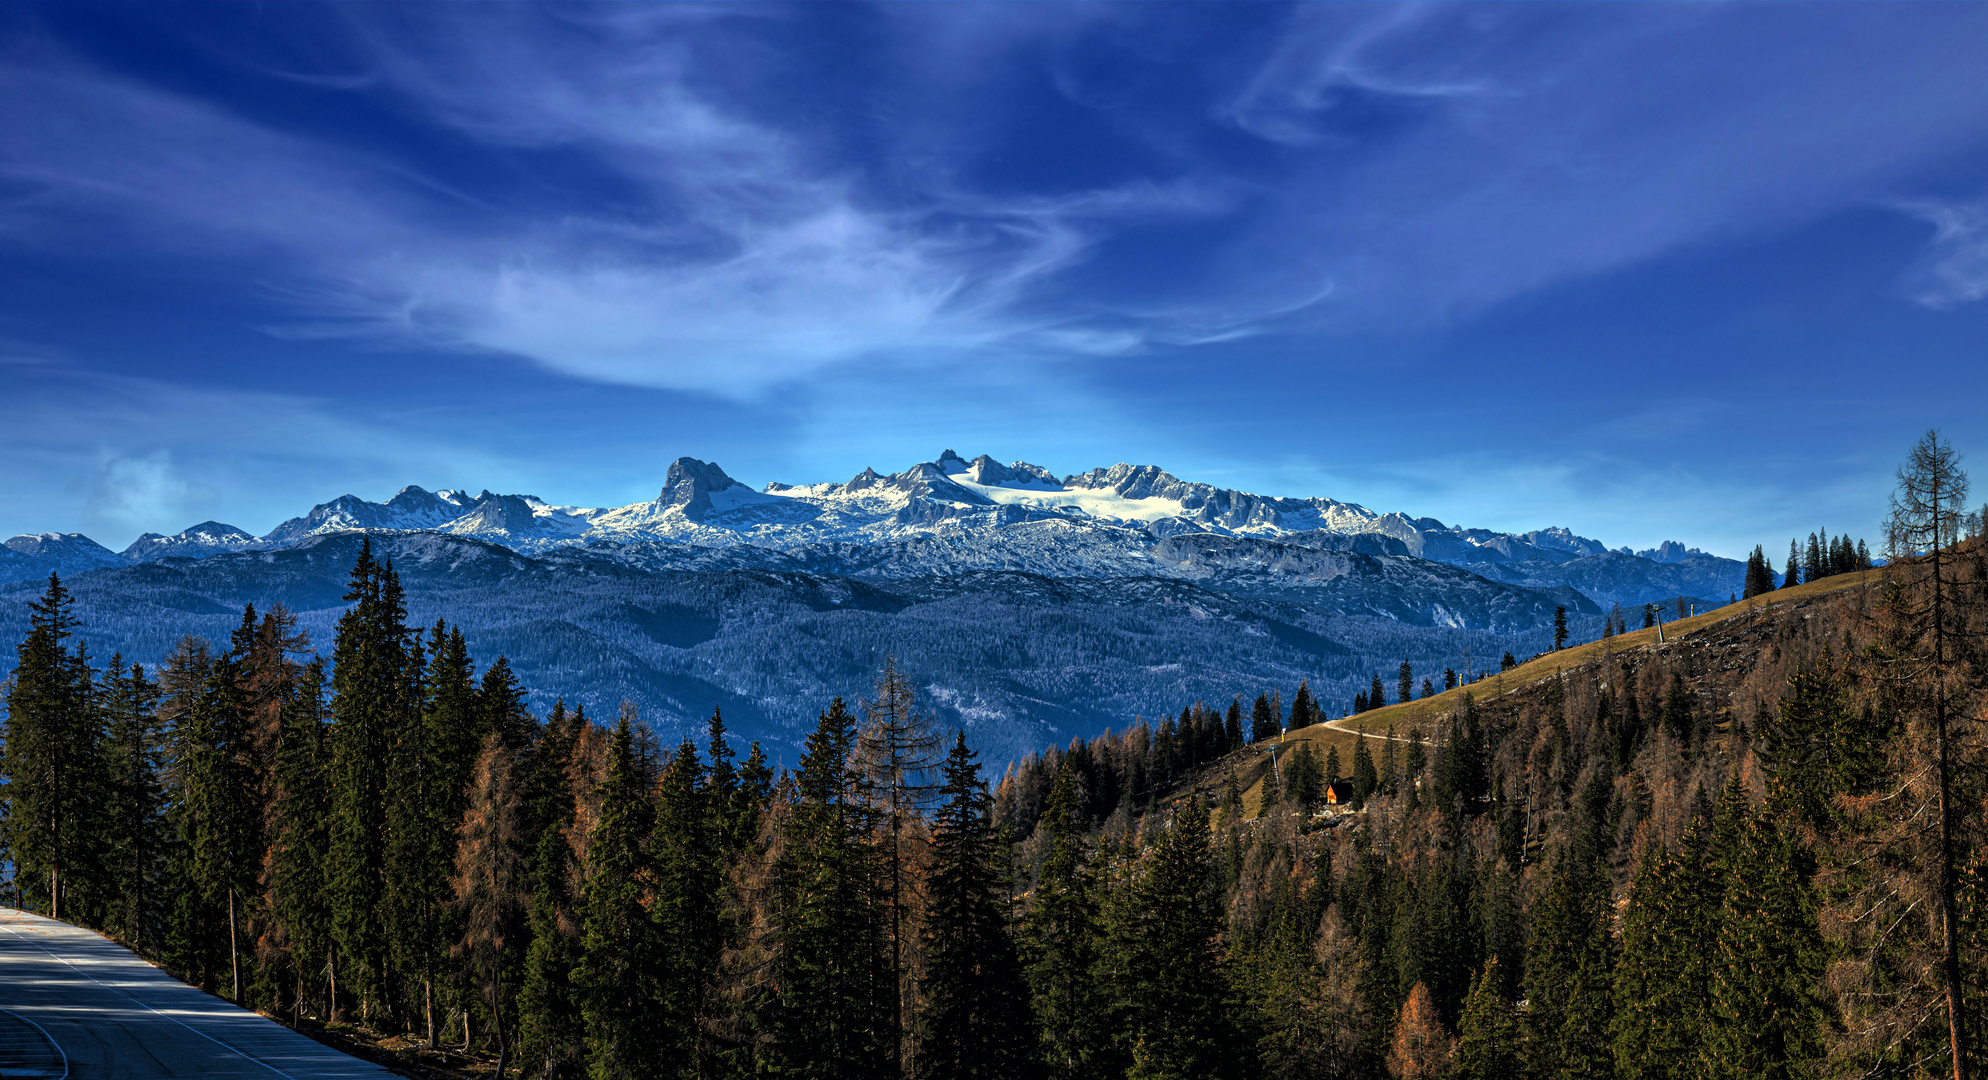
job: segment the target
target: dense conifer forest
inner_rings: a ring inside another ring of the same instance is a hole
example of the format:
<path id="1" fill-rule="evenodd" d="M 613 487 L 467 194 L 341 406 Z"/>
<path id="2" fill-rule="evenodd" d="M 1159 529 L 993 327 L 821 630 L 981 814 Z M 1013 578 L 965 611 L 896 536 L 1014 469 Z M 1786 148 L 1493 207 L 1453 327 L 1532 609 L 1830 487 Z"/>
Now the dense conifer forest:
<path id="1" fill-rule="evenodd" d="M 664 746 L 629 708 L 610 720 L 559 705 L 536 717 L 503 657 L 479 667 L 453 626 L 410 627 L 395 570 L 362 547 L 330 648 L 301 636 L 288 611 L 247 609 L 226 643 L 186 638 L 156 671 L 94 656 L 72 640 L 73 603 L 56 577 L 36 604 L 6 691 L 4 839 L 15 903 L 110 934 L 195 984 L 299 1027 L 389 1034 L 522 1076 L 1103 1077 L 1966 1077 L 1984 1051 L 1978 1003 L 1988 936 L 1980 711 L 1988 696 L 1988 547 L 1961 513 L 1967 483 L 1950 448 L 1930 434 L 1901 471 L 1882 567 L 1842 537 L 1811 542 L 1814 566 L 1750 597 L 1658 642 L 1613 614 L 1601 641 L 1485 679 L 1402 667 L 1390 687 L 1376 674 L 1359 716 L 1329 725 L 1310 688 L 1212 703 L 1028 756 L 993 779 L 959 733 L 936 729 L 892 661 L 863 696 L 825 702 L 797 768 L 775 769 L 757 745 L 738 747 L 714 711 L 703 739 Z"/>

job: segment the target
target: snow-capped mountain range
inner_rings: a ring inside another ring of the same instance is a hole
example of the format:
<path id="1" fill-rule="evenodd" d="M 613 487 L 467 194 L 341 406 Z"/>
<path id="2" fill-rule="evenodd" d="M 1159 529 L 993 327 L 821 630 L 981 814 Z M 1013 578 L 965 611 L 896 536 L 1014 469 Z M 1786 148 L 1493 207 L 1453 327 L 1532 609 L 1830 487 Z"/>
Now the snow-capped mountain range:
<path id="1" fill-rule="evenodd" d="M 261 535 L 210 520 L 171 536 L 148 534 L 117 554 L 76 533 L 18 536 L 0 547 L 0 639 L 18 640 L 48 572 L 60 572 L 77 599 L 78 633 L 96 655 L 156 665 L 185 633 L 224 642 L 247 606 L 285 605 L 320 650 L 330 646 L 361 537 L 397 568 L 414 624 L 456 623 L 481 663 L 505 655 L 541 710 L 560 697 L 605 717 L 630 701 L 661 730 L 688 734 L 718 705 L 738 734 L 796 748 L 825 701 L 863 690 L 886 654 L 919 675 L 922 699 L 996 761 L 1187 704 L 1308 685 L 1337 709 L 1406 659 L 1421 673 L 1491 671 L 1505 651 L 1522 657 L 1549 647 L 1556 608 L 1564 608 L 1577 641 L 1597 635 L 1611 606 L 1694 599 L 1723 601 L 1742 581 L 1743 565 L 1676 545 L 1632 553 L 1556 528 L 1516 534 L 1458 527 L 1323 498 L 1275 498 L 1181 480 L 1157 467 L 1123 464 L 1062 477 L 1026 463 L 946 454 L 888 476 L 868 469 L 843 483 L 746 487 L 714 463 L 678 458 L 654 500 L 605 509 L 565 506 L 527 495 L 407 487 L 383 503 L 342 495 Z"/>
<path id="2" fill-rule="evenodd" d="M 32 534 L 9 539 L 0 553 L 0 580 L 292 545 L 311 537 L 352 530 L 430 531 L 492 541 L 527 555 L 577 545 L 637 565 L 782 568 L 883 578 L 1014 569 L 1058 577 L 1196 577 L 1199 572 L 1171 554 L 1169 539 L 1197 534 L 1274 543 L 1239 548 L 1274 576 L 1330 574 L 1323 564 L 1299 572 L 1291 552 L 1304 549 L 1412 557 L 1461 567 L 1495 581 L 1546 589 L 1571 584 L 1600 606 L 1683 595 L 1721 596 L 1739 576 L 1740 564 L 1670 542 L 1657 549 L 1631 553 L 1556 527 L 1518 534 L 1460 527 L 1329 499 L 1272 497 L 1182 480 L 1155 466 L 1121 464 L 1060 477 L 1025 461 L 1003 465 L 984 455 L 968 461 L 950 451 L 889 476 L 868 469 L 843 483 L 744 485 L 716 465 L 684 456 L 671 464 L 657 499 L 603 509 L 556 505 L 535 496 L 408 486 L 382 504 L 347 494 L 281 523 L 261 538 L 224 523 L 207 521 L 174 535 L 146 534 L 118 554 L 79 534 Z"/>

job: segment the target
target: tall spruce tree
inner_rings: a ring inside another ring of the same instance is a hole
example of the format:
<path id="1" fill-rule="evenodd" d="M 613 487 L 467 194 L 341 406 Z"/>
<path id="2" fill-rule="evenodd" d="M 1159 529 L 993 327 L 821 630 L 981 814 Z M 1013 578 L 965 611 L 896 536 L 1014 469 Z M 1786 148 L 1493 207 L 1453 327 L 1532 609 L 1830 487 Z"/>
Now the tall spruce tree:
<path id="1" fill-rule="evenodd" d="M 867 804 L 862 776 L 850 767 L 856 740 L 855 720 L 839 697 L 822 714 L 802 756 L 783 857 L 779 868 L 780 946 L 776 966 L 781 995 L 776 1014 L 775 1050 L 783 1070 L 801 1076 L 861 1080 L 896 1075 L 893 974 L 888 936 L 888 911 L 879 880 L 884 874 L 871 843 L 873 816 Z"/>
<path id="2" fill-rule="evenodd" d="M 374 560 L 369 538 L 363 541 L 344 599 L 351 605 L 338 621 L 333 656 L 331 822 L 327 880 L 332 932 L 337 948 L 335 979 L 340 988 L 356 996 L 364 1019 L 385 1015 L 391 970 L 388 932 L 380 899 L 387 889 L 389 769 L 400 732 L 418 707 L 411 680 L 404 600 L 392 565 Z"/>
<path id="3" fill-rule="evenodd" d="M 1355 741 L 1350 778 L 1353 786 L 1352 800 L 1356 809 L 1364 806 L 1366 800 L 1377 792 L 1379 785 L 1379 775 L 1364 736 Z"/>
<path id="4" fill-rule="evenodd" d="M 105 680 L 108 730 L 104 747 L 109 803 L 106 809 L 110 854 L 108 860 L 112 901 L 106 913 L 106 929 L 143 952 L 154 952 L 160 947 L 164 904 L 162 880 L 168 840 L 165 817 L 167 798 L 162 771 L 167 746 L 158 711 L 160 691 L 141 665 L 125 666 L 114 656 Z"/>
<path id="5" fill-rule="evenodd" d="M 389 776 L 390 800 L 387 817 L 385 922 L 398 975 L 417 998 L 425 1042 L 432 1047 L 437 1041 L 436 982 L 444 975 L 448 950 L 460 941 L 464 928 L 451 925 L 450 868 L 455 862 L 473 777 L 480 785 L 491 778 L 481 774 L 486 729 L 494 731 L 477 707 L 471 662 L 460 629 L 452 631 L 439 619 L 430 633 L 427 649 L 408 652 L 410 667 L 426 657 L 426 667 L 415 690 L 418 704 L 394 734 Z"/>
<path id="6" fill-rule="evenodd" d="M 271 913 L 278 927 L 295 983 L 292 1012 L 298 1018 L 310 1011 L 312 1000 L 328 1016 L 333 993 L 327 981 L 334 973 L 326 865 L 330 848 L 331 792 L 331 760 L 326 671 L 322 660 L 314 660 L 305 667 L 285 711 L 275 770 L 268 871 Z"/>
<path id="7" fill-rule="evenodd" d="M 1233 1076 L 1243 1064 L 1220 941 L 1224 928 L 1209 855 L 1209 814 L 1198 797 L 1190 797 L 1161 834 L 1111 914 L 1115 1013 L 1123 1019 L 1120 1034 L 1130 1058 L 1129 1080 L 1211 1078 Z"/>
<path id="8" fill-rule="evenodd" d="M 242 657 L 232 650 L 217 657 L 197 698 L 180 718 L 173 735 L 178 786 L 174 794 L 178 837 L 186 862 L 185 878 L 191 889 L 181 898 L 180 919 L 183 944 L 178 961 L 201 986 L 223 988 L 231 1001 L 242 1002 L 242 929 L 247 917 L 246 904 L 257 895 L 256 872 L 261 857 L 261 808 L 256 797 L 254 771 L 248 754 L 250 717 L 240 679 Z"/>
<path id="9" fill-rule="evenodd" d="M 1293 699 L 1290 713 L 1289 728 L 1295 730 L 1310 726 L 1319 721 L 1319 710 L 1315 699 L 1309 690 L 1308 681 L 1301 679 L 1300 685 Z"/>
<path id="10" fill-rule="evenodd" d="M 574 978 L 581 990 L 589 1075 L 596 1080 L 624 1080 L 651 1075 L 657 1067 L 665 1035 L 650 1019 L 659 999 L 665 959 L 648 909 L 654 880 L 644 844 L 653 826 L 653 810 L 636 763 L 629 720 L 624 713 L 613 734 L 597 819 L 590 837 L 582 899 L 585 926 L 580 964 Z"/>
<path id="11" fill-rule="evenodd" d="M 1001 878 L 1001 851 L 988 814 L 988 799 L 974 751 L 968 749 L 961 731 L 947 758 L 933 830 L 933 864 L 926 881 L 927 900 L 922 939 L 925 966 L 920 985 L 923 1002 L 915 1075 L 930 1080 L 1023 1080 L 1037 1071 L 1034 1032 L 1030 1020 L 1027 990 L 996 888 Z"/>
<path id="12" fill-rule="evenodd" d="M 706 806 L 705 773 L 693 744 L 686 738 L 661 774 L 657 793 L 655 822 L 650 841 L 650 859 L 655 875 L 655 895 L 651 906 L 661 963 L 660 995 L 651 1022 L 658 1027 L 668 1073 L 688 1078 L 705 1076 L 707 1052 L 700 1035 L 700 1021 L 707 1011 L 703 993 L 715 974 L 722 942 L 719 923 L 720 853 L 713 818 Z"/>
<path id="13" fill-rule="evenodd" d="M 1458 1024 L 1458 1038 L 1453 1064 L 1453 1080 L 1523 1080 L 1525 1074 L 1523 1060 L 1523 1035 L 1516 1008 L 1504 997 L 1504 976 L 1495 955 L 1473 979 Z"/>
<path id="14" fill-rule="evenodd" d="M 1047 1076 L 1063 1080 L 1092 1076 L 1105 1055 L 1108 1034 L 1099 982 L 1100 935 L 1097 884 L 1089 864 L 1075 772 L 1065 759 L 1057 773 L 1042 824 L 1049 847 L 1022 930 L 1023 951 L 1040 1044 L 1040 1058 Z"/>
<path id="15" fill-rule="evenodd" d="M 1533 918 L 1524 980 L 1529 1001 L 1527 1051 L 1529 1070 L 1536 1077 L 1571 1080 L 1604 1075 L 1613 1069 L 1613 1058 L 1608 1039 L 1611 1005 L 1611 947 L 1606 925 L 1606 878 L 1579 851 L 1563 857 Z"/>
<path id="16" fill-rule="evenodd" d="M 544 737 L 535 756 L 523 806 L 524 832 L 532 844 L 529 869 L 532 890 L 527 911 L 528 940 L 518 994 L 519 1029 L 518 1054 L 521 1070 L 543 1077 L 571 1076 L 582 1060 L 583 1031 L 579 995 L 574 979 L 579 959 L 580 922 L 569 883 L 575 870 L 569 831 L 574 826 L 575 800 L 571 777 L 574 749 L 588 724 L 582 711 L 569 717 L 563 701 L 557 701 L 547 718 Z"/>
<path id="17" fill-rule="evenodd" d="M 1267 694 L 1259 694 L 1251 710 L 1251 743 L 1260 743 L 1278 737 L 1278 722 Z"/>
<path id="18" fill-rule="evenodd" d="M 11 812 L 5 817 L 6 840 L 25 902 L 41 905 L 49 916 L 89 923 L 92 910 L 100 906 L 105 894 L 96 857 L 103 830 L 100 757 L 103 732 L 93 673 L 80 643 L 73 651 L 66 644 L 76 627 L 72 596 L 53 573 L 42 596 L 29 604 L 29 631 L 17 649 L 17 661 L 8 690 L 4 769 Z"/>
<path id="19" fill-rule="evenodd" d="M 1699 902 L 1706 892 L 1694 878 L 1701 870 L 1696 860 L 1682 858 L 1660 843 L 1647 848 L 1633 884 L 1623 921 L 1622 948 L 1613 983 L 1614 1010 L 1611 1037 L 1617 1075 L 1626 1080 L 1681 1080 L 1698 1075 L 1697 1049 L 1704 1038 L 1707 1018 L 1708 969 L 1704 937 L 1709 926 L 1716 925 L 1717 911 L 1705 911 Z"/>
<path id="20" fill-rule="evenodd" d="M 1717 948 L 1709 985 L 1709 1022 L 1704 1033 L 1702 1075 L 1723 1080 L 1791 1080 L 1814 1075 L 1823 1055 L 1824 1008 L 1819 989 L 1827 951 L 1817 927 L 1817 902 L 1809 881 L 1814 866 L 1807 852 L 1782 828 L 1773 809 L 1763 807 L 1751 812 L 1718 918 Z"/>

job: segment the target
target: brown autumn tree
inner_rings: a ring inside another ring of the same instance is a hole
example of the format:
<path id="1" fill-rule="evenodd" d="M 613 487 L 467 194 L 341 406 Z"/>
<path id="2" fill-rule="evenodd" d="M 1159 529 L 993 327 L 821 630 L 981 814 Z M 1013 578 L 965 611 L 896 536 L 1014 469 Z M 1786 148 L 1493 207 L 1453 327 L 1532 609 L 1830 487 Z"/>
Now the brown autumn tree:
<path id="1" fill-rule="evenodd" d="M 1454 1043 L 1444 1028 L 1426 985 L 1418 982 L 1412 989 L 1401 1010 L 1386 1063 L 1389 1075 L 1397 1080 L 1436 1080 L 1449 1074 Z"/>
<path id="2" fill-rule="evenodd" d="M 518 827 L 520 803 L 510 756 L 499 731 L 488 733 L 474 771 L 468 808 L 458 832 L 459 842 L 452 884 L 455 898 L 452 905 L 461 919 L 462 937 L 451 954 L 462 959 L 489 1003 L 498 1051 L 497 1077 L 501 1080 L 507 1060 L 508 1040 L 504 1024 L 505 992 L 501 979 L 507 939 L 522 909 L 526 853 Z"/>
<path id="3" fill-rule="evenodd" d="M 1988 579 L 1980 544 L 1963 553 L 1960 541 L 1968 479 L 1952 446 L 1935 430 L 1920 438 L 1899 470 L 1886 531 L 1887 564 L 1881 594 L 1871 619 L 1872 641 L 1859 660 L 1861 711 L 1846 722 L 1895 730 L 1882 775 L 1865 790 L 1837 783 L 1845 824 L 1832 887 L 1844 900 L 1825 913 L 1825 930 L 1842 946 L 1828 978 L 1847 1019 L 1838 1054 L 1867 1064 L 1940 1058 L 1955 1080 L 1965 1080 L 1970 1072 L 1966 1041 L 1967 993 L 1958 900 L 1960 865 L 1980 836 L 1981 814 L 1964 812 L 1979 796 L 1981 755 L 1976 721 L 1984 684 L 1979 653 L 1984 579 Z"/>

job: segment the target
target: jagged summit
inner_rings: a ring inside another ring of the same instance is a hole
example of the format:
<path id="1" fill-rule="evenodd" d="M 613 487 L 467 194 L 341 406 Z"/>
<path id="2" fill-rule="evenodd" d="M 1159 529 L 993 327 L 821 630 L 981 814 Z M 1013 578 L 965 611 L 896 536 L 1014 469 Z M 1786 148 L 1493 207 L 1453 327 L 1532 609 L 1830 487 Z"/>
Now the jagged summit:
<path id="1" fill-rule="evenodd" d="M 1203 534 L 1328 551 L 1414 557 L 1463 568 L 1494 581 L 1553 589 L 1579 579 L 1590 598 L 1618 600 L 1643 594 L 1723 596 L 1741 567 L 1674 542 L 1634 554 L 1555 526 L 1519 534 L 1474 529 L 1329 499 L 1267 496 L 1183 479 L 1156 465 L 1125 462 L 1059 477 L 1044 467 L 1020 460 L 1004 464 L 985 454 L 969 458 L 948 447 L 935 458 L 886 475 L 869 466 L 843 483 L 769 484 L 755 491 L 712 462 L 686 456 L 672 460 L 655 499 L 618 507 L 555 506 L 535 496 L 407 485 L 382 504 L 346 494 L 282 523 L 260 538 L 219 522 L 205 522 L 169 537 L 148 533 L 119 556 L 81 537 L 15 538 L 0 559 L 0 573 L 12 578 L 45 567 L 87 567 L 296 544 L 311 537 L 352 530 L 433 531 L 493 541 L 527 554 L 572 545 L 626 545 L 663 542 L 718 549 L 746 546 L 771 553 L 861 549 L 861 565 L 1019 570 L 1044 573 L 1121 576 L 1153 570 L 1163 540 Z"/>

